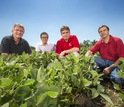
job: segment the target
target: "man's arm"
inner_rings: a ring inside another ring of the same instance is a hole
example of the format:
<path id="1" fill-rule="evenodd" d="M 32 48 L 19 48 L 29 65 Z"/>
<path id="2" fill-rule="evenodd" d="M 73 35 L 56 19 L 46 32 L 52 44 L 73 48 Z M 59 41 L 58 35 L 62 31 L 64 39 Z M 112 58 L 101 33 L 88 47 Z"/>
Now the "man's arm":
<path id="1" fill-rule="evenodd" d="M 71 48 L 72 49 L 62 51 L 59 56 L 60 57 L 64 56 L 66 53 L 77 52 L 79 51 L 79 48 L 75 47 Z"/>
<path id="2" fill-rule="evenodd" d="M 10 55 L 7 53 L 1 53 L 1 55 Z"/>
<path id="3" fill-rule="evenodd" d="M 103 73 L 108 74 L 112 73 L 110 72 L 112 71 L 114 71 L 112 70 L 118 66 L 116 65 L 119 65 L 123 62 L 119 60 L 124 59 L 121 57 L 119 58 L 118 59 L 115 63 L 108 67 L 103 70 Z"/>
<path id="4" fill-rule="evenodd" d="M 92 53 L 90 50 L 86 52 L 85 56 L 90 56 Z"/>
<path id="5" fill-rule="evenodd" d="M 9 49 L 10 45 L 9 42 L 10 38 L 8 37 L 4 37 L 1 42 L 1 48 L 0 46 L 1 50 L 0 48 L 1 55 L 5 54 L 3 55 L 9 55 Z"/>

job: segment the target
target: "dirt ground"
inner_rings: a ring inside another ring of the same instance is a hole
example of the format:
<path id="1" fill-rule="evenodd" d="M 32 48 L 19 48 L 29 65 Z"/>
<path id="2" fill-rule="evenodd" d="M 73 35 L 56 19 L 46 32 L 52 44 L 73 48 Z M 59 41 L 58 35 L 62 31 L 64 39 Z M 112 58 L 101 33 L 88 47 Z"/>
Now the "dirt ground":
<path id="1" fill-rule="evenodd" d="M 111 81 L 107 78 L 106 78 L 101 82 L 101 86 L 102 84 L 105 88 L 106 92 L 112 101 L 113 103 L 113 105 L 111 104 L 103 98 L 100 96 L 96 97 L 98 98 L 93 99 L 92 100 L 90 96 L 89 99 L 85 94 L 81 93 L 83 94 L 79 95 L 79 97 L 77 97 L 75 101 L 80 103 L 80 105 L 74 105 L 70 107 L 124 107 L 124 102 L 120 100 L 118 96 L 119 96 L 119 91 L 115 90 Z"/>

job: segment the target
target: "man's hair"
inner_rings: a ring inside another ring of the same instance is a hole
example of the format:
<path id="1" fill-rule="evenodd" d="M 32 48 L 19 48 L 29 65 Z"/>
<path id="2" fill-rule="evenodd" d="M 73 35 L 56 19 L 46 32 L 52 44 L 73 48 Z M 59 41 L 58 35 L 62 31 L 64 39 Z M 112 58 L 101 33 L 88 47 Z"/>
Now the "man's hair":
<path id="1" fill-rule="evenodd" d="M 61 27 L 60 32 L 62 32 L 64 30 L 69 30 L 70 33 L 70 31 L 69 27 L 64 25 L 64 26 Z"/>
<path id="2" fill-rule="evenodd" d="M 16 26 L 24 28 L 23 29 L 25 33 L 25 29 L 23 25 L 21 24 L 16 23 L 16 24 L 13 25 L 11 29 L 11 31 L 15 31 L 14 30 Z"/>
<path id="3" fill-rule="evenodd" d="M 103 25 L 99 27 L 98 30 L 98 34 L 99 32 L 99 31 L 102 27 L 106 27 L 109 32 L 109 27 L 105 25 Z"/>
<path id="4" fill-rule="evenodd" d="M 40 35 L 40 37 L 41 39 L 43 34 L 44 36 L 44 34 L 48 36 L 49 37 L 47 33 L 46 32 L 42 32 Z"/>

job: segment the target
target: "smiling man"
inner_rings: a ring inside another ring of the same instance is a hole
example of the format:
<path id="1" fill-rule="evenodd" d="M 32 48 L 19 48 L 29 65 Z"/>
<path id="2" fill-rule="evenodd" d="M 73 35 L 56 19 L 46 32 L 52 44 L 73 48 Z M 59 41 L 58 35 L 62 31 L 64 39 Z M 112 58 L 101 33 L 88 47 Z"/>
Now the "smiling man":
<path id="1" fill-rule="evenodd" d="M 101 71 L 102 72 L 106 75 L 110 75 L 110 77 L 111 81 L 115 82 L 119 84 L 123 84 L 124 82 L 124 78 L 119 77 L 116 72 L 119 70 L 121 70 L 116 66 L 119 65 L 123 62 L 120 61 L 120 59 L 124 58 L 124 47 L 123 43 L 121 39 L 117 37 L 112 37 L 114 36 L 109 35 L 109 28 L 105 25 L 103 25 L 99 27 L 98 31 L 102 39 L 95 44 L 85 55 L 85 56 L 89 56 L 93 53 L 94 54 L 98 51 L 99 51 L 101 58 L 95 57 L 95 60 L 94 60 L 99 67 Z"/>
<path id="2" fill-rule="evenodd" d="M 62 26 L 60 30 L 62 38 L 61 39 L 57 41 L 56 52 L 58 54 L 58 58 L 59 57 L 65 56 L 72 52 L 74 53 L 77 58 L 79 55 L 79 51 L 80 47 L 77 37 L 74 35 L 70 35 L 70 30 L 68 26 Z"/>
<path id="3" fill-rule="evenodd" d="M 15 24 L 13 25 L 11 31 L 12 29 L 12 35 L 11 36 L 7 36 L 2 39 L 1 43 L 1 47 L 0 51 L 1 55 L 3 54 L 8 55 L 14 53 L 20 55 L 24 52 L 30 54 L 31 54 L 31 50 L 29 45 L 27 41 L 24 39 L 22 37 L 25 31 L 24 26 L 20 24 Z"/>
<path id="4" fill-rule="evenodd" d="M 49 52 L 54 51 L 56 50 L 55 46 L 51 43 L 48 42 L 48 34 L 46 32 L 42 32 L 40 35 L 40 38 L 42 42 L 38 43 L 37 43 L 36 47 L 36 51 L 45 51 L 49 53 Z"/>

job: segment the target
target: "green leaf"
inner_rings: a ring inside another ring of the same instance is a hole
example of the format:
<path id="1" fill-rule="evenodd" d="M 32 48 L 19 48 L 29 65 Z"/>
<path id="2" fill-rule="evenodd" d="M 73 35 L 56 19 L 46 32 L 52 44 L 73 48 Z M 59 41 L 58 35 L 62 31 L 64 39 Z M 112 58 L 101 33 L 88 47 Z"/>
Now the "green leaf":
<path id="1" fill-rule="evenodd" d="M 28 73 L 29 73 L 27 69 L 24 69 L 23 71 L 24 73 L 24 75 L 27 79 Z"/>
<path id="2" fill-rule="evenodd" d="M 19 88 L 15 91 L 14 98 L 15 100 L 22 101 L 29 97 L 31 93 L 31 89 L 27 86 L 19 86 Z"/>
<path id="3" fill-rule="evenodd" d="M 119 92 L 119 96 L 124 102 L 124 94 L 120 93 Z"/>
<path id="4" fill-rule="evenodd" d="M 9 107 L 9 103 L 10 102 L 6 103 L 0 107 Z"/>
<path id="5" fill-rule="evenodd" d="M 0 105 L 1 105 L 5 104 L 13 99 L 13 95 L 9 95 L 7 92 L 6 95 L 3 97 L 0 96 Z M 1 94 L 0 93 L 0 95 L 1 95 Z"/>
<path id="6" fill-rule="evenodd" d="M 90 86 L 92 83 L 92 81 L 88 81 L 86 85 L 84 86 Z"/>
<path id="7" fill-rule="evenodd" d="M 38 91 L 37 90 L 37 95 L 43 93 L 47 92 L 48 91 L 48 87 L 43 83 L 42 82 L 38 82 L 35 87 Z"/>
<path id="8" fill-rule="evenodd" d="M 100 84 L 98 84 L 97 87 L 97 91 L 100 92 L 104 92 L 104 87 Z"/>
<path id="9" fill-rule="evenodd" d="M 109 97 L 108 95 L 104 94 L 100 94 L 103 98 L 111 104 L 113 105 L 113 103 Z"/>
<path id="10" fill-rule="evenodd" d="M 95 77 L 97 78 L 94 78 L 93 83 L 94 86 L 97 84 L 99 77 Z"/>
<path id="11" fill-rule="evenodd" d="M 97 76 L 98 74 L 96 71 L 92 70 L 89 72 L 92 74 L 93 78 Z"/>
<path id="12" fill-rule="evenodd" d="M 15 104 L 11 107 L 21 107 L 17 104 Z"/>
<path id="13" fill-rule="evenodd" d="M 72 87 L 67 87 L 66 90 L 67 93 L 71 93 L 72 89 Z"/>
<path id="14" fill-rule="evenodd" d="M 49 91 L 59 92 L 57 91 L 59 90 L 57 86 L 52 85 L 49 87 Z"/>
<path id="15" fill-rule="evenodd" d="M 56 61 L 54 61 L 54 69 L 59 70 L 63 69 L 62 68 L 62 66 L 60 62 Z"/>
<path id="16" fill-rule="evenodd" d="M 91 58 L 91 63 L 93 63 L 95 59 L 94 56 Z"/>
<path id="17" fill-rule="evenodd" d="M 80 72 L 80 69 L 77 65 L 73 70 L 73 74 L 75 75 L 79 74 L 77 73 Z"/>
<path id="18" fill-rule="evenodd" d="M 30 85 L 34 83 L 36 81 L 33 79 L 29 79 L 24 83 L 25 87 L 26 85 Z"/>
<path id="19" fill-rule="evenodd" d="M 119 71 L 117 72 L 116 72 L 118 76 L 124 78 L 124 72 Z"/>
<path id="20" fill-rule="evenodd" d="M 58 107 L 57 104 L 58 100 L 57 102 L 57 99 L 50 99 L 50 101 L 48 103 L 48 107 L 50 107 L 50 105 L 55 105 L 52 107 Z"/>
<path id="21" fill-rule="evenodd" d="M 9 62 L 8 65 L 15 65 L 18 60 L 18 58 L 14 59 L 14 61 Z"/>
<path id="22" fill-rule="evenodd" d="M 1 80 L 0 78 L 1 82 L 0 86 L 9 86 L 12 82 L 12 80 L 8 78 L 1 78 Z"/>
<path id="23" fill-rule="evenodd" d="M 53 98 L 56 98 L 57 97 L 59 93 L 58 92 L 48 91 L 47 94 L 48 95 Z"/>
<path id="24" fill-rule="evenodd" d="M 33 68 L 32 70 L 31 68 L 31 78 L 35 80 L 37 79 L 37 72 L 38 70 Z"/>
<path id="25" fill-rule="evenodd" d="M 115 84 L 113 86 L 116 90 L 120 90 L 120 89 L 119 85 L 113 82 L 111 83 Z"/>
<path id="26" fill-rule="evenodd" d="M 94 88 L 92 88 L 92 97 L 95 98 L 99 95 L 96 89 Z"/>
<path id="27" fill-rule="evenodd" d="M 41 66 L 38 71 L 37 76 L 37 81 L 41 80 L 41 74 L 43 71 L 43 67 Z"/>
<path id="28" fill-rule="evenodd" d="M 47 93 L 42 93 L 44 94 L 40 94 L 40 96 L 38 98 L 37 104 L 35 105 L 39 105 L 38 104 L 43 102 L 43 100 L 47 97 Z"/>
<path id="29" fill-rule="evenodd" d="M 27 107 L 27 102 L 26 102 L 19 107 Z"/>
<path id="30" fill-rule="evenodd" d="M 83 85 L 87 85 L 88 81 L 86 78 L 84 78 L 82 79 Z"/>

